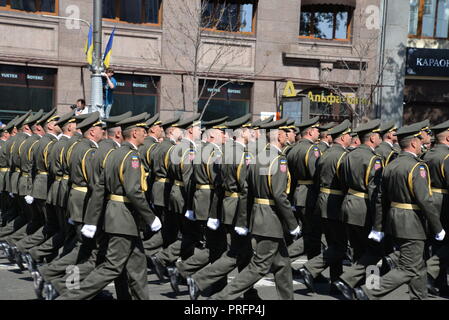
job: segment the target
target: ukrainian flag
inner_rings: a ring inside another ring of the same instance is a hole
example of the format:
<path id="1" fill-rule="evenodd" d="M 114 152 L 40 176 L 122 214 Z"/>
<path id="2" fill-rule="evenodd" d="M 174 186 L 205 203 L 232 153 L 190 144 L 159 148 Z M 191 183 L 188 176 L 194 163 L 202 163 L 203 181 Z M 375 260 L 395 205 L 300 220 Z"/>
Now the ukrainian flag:
<path id="1" fill-rule="evenodd" d="M 93 29 L 91 24 L 89 31 L 88 38 L 86 42 L 85 48 L 85 52 L 87 61 L 91 66 L 93 62 Z"/>
<path id="2" fill-rule="evenodd" d="M 112 51 L 113 41 L 115 30 L 115 26 L 111 34 L 105 50 L 103 58 L 105 67 L 108 68 L 110 64 L 110 62 Z"/>

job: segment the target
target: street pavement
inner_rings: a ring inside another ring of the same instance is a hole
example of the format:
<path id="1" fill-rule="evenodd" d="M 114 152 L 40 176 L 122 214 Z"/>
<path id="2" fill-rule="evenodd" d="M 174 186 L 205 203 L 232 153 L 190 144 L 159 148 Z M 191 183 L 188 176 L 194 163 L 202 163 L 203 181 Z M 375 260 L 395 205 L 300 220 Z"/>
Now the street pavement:
<path id="1" fill-rule="evenodd" d="M 6 257 L 0 257 L 0 300 L 36 300 L 32 279 L 28 270 L 21 272 L 17 265 L 10 263 Z M 180 284 L 180 295 L 175 295 L 172 290 L 168 278 L 161 283 L 153 272 L 149 269 L 148 276 L 148 281 L 151 300 L 189 300 L 188 287 Z M 341 295 L 328 296 L 329 285 L 325 283 L 316 283 L 317 294 L 310 293 L 301 280 L 294 279 L 294 300 L 344 300 L 345 298 Z M 268 274 L 255 285 L 259 295 L 264 300 L 276 300 L 278 299 L 272 273 Z M 408 300 L 409 298 L 407 285 L 403 285 L 402 287 L 385 297 L 385 300 Z M 293 262 L 293 266 L 296 270 L 306 262 L 305 256 L 301 256 Z M 115 292 L 113 282 L 104 289 L 111 293 L 115 299 Z M 429 300 L 448 300 L 448 297 L 437 297 L 429 295 Z M 232 281 L 236 274 L 236 270 L 229 275 L 228 279 Z M 327 269 L 323 276 L 329 277 Z M 204 300 L 206 297 L 200 297 L 199 300 Z"/>

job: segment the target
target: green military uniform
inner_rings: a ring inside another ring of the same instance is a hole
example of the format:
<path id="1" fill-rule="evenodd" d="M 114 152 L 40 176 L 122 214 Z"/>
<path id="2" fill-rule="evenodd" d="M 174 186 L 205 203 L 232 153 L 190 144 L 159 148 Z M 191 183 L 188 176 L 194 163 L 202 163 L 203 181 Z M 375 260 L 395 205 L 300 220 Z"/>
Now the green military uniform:
<path id="1" fill-rule="evenodd" d="M 5 184 L 5 176 L 8 169 L 6 160 L 5 155 L 6 145 L 7 139 L 3 138 L 0 141 L 0 228 L 6 224 L 6 215 L 8 208 L 8 199 L 7 194 L 3 192 Z M 0 128 L 0 137 L 5 132 L 4 128 Z"/>
<path id="2" fill-rule="evenodd" d="M 296 207 L 297 214 L 303 221 L 304 243 L 304 249 L 309 260 L 321 253 L 321 230 L 319 213 L 315 212 L 316 201 L 318 194 L 317 185 L 314 184 L 316 165 L 321 153 L 318 147 L 314 142 L 307 139 L 302 139 L 289 153 L 287 158 L 288 160 L 290 173 L 292 177 L 292 187 L 290 197 L 292 205 Z M 303 130 L 312 127 L 318 127 L 319 116 L 306 121 L 298 126 Z"/>
<path id="3" fill-rule="evenodd" d="M 267 147 L 266 140 L 267 139 L 261 138 L 263 139 L 255 138 L 257 139 L 252 139 L 248 142 L 247 149 L 249 153 L 251 156 L 255 156 L 265 148 Z M 263 120 L 261 119 L 251 122 L 253 123 L 248 123 L 244 124 L 244 127 L 249 128 L 254 131 L 257 132 L 259 131 L 261 125 L 264 125 L 273 121 L 274 117 L 275 116 L 271 116 Z"/>
<path id="4" fill-rule="evenodd" d="M 148 299 L 147 272 L 145 257 L 142 241 L 139 235 L 141 227 L 142 220 L 148 225 L 152 225 L 156 218 L 148 204 L 144 193 L 147 189 L 144 169 L 141 163 L 137 147 L 129 142 L 124 142 L 121 147 L 112 152 L 106 160 L 104 171 L 104 181 L 105 189 L 109 195 L 104 218 L 104 230 L 107 235 L 107 245 L 105 259 L 80 284 L 80 288 L 68 291 L 59 298 L 62 299 L 91 299 L 112 281 L 119 278 L 129 284 L 129 298 L 136 299 Z M 123 130 L 135 128 L 145 124 L 146 113 L 125 120 L 118 123 Z"/>
<path id="5" fill-rule="evenodd" d="M 386 166 L 397 157 L 400 152 L 400 149 L 396 146 L 387 141 L 383 141 L 375 150 L 376 153 L 382 157 L 382 159 L 384 167 Z M 382 125 L 380 128 L 380 132 L 381 136 L 382 136 L 389 132 L 393 132 L 397 130 L 397 128 L 394 123 L 395 122 L 391 121 Z"/>
<path id="6" fill-rule="evenodd" d="M 323 133 L 327 135 L 328 135 L 328 131 L 337 125 L 336 124 L 335 122 L 331 122 L 324 125 L 320 125 L 318 128 L 320 132 L 320 137 Z M 330 148 L 330 146 L 327 142 L 320 139 L 320 142 L 317 144 L 319 149 L 322 154 Z"/>
<path id="7" fill-rule="evenodd" d="M 309 272 L 312 279 L 317 277 L 320 274 L 328 267 L 330 267 L 330 275 L 331 281 L 335 281 L 342 272 L 342 261 L 345 257 L 347 241 L 346 231 L 344 223 L 341 209 L 344 197 L 344 187 L 341 183 L 339 170 L 341 165 L 348 153 L 345 147 L 335 142 L 320 159 L 317 166 L 317 171 L 316 178 L 319 182 L 320 191 L 317 201 L 317 206 L 321 214 L 323 230 L 328 246 L 326 250 L 319 255 L 308 261 L 303 267 L 307 270 L 300 273 Z M 351 132 L 350 128 L 351 124 L 349 120 L 345 120 L 344 122 L 330 130 L 328 134 L 331 135 L 334 140 Z M 313 285 L 308 284 L 313 290 Z"/>
<path id="8" fill-rule="evenodd" d="M 346 192 L 342 205 L 343 221 L 346 225 L 350 244 L 353 249 L 353 258 L 354 264 L 339 277 L 346 284 L 353 288 L 365 277 L 365 270 L 367 266 L 374 265 L 382 258 L 383 254 L 382 245 L 368 238 L 372 229 L 380 232 L 380 220 L 382 216 L 381 195 L 382 160 L 380 156 L 376 154 L 372 148 L 366 144 L 362 144 L 353 151 L 349 153 L 341 165 L 341 180 Z M 380 126 L 380 120 L 374 120 L 360 126 L 354 131 L 361 136 L 372 133 L 378 133 Z"/>
<path id="9" fill-rule="evenodd" d="M 392 235 L 399 248 L 400 254 L 398 267 L 394 269 L 379 279 L 379 288 L 369 289 L 364 286 L 356 292 L 358 298 L 364 298 L 377 299 L 387 294 L 406 283 L 409 287 L 409 294 L 412 299 L 423 299 L 427 298 L 426 277 L 426 271 L 423 258 L 424 248 L 424 242 L 427 237 L 427 223 L 433 236 L 442 230 L 439 213 L 433 202 L 432 192 L 430 188 L 430 183 L 429 167 L 415 155 L 409 152 L 403 151 L 394 162 L 390 163 L 385 169 L 382 182 L 383 189 L 382 198 L 383 209 L 386 216 L 381 227 L 388 234 Z M 420 138 L 421 127 L 414 125 L 398 129 L 397 135 L 399 140 Z"/>
<path id="10" fill-rule="evenodd" d="M 288 196 L 290 185 L 290 177 L 287 164 L 287 160 L 280 149 L 273 145 L 262 152 L 265 158 L 257 156 L 255 165 L 251 165 L 248 174 L 248 198 L 253 204 L 249 228 L 255 241 L 255 247 L 254 254 L 248 266 L 235 277 L 233 281 L 213 297 L 220 300 L 224 299 L 233 300 L 249 289 L 268 272 L 273 271 L 277 291 L 280 299 L 286 300 L 293 299 L 293 289 L 291 265 L 286 245 L 285 232 L 290 233 L 294 230 L 299 233 L 299 227 L 292 211 Z M 287 123 L 285 119 L 261 126 L 264 129 L 281 129 Z"/>

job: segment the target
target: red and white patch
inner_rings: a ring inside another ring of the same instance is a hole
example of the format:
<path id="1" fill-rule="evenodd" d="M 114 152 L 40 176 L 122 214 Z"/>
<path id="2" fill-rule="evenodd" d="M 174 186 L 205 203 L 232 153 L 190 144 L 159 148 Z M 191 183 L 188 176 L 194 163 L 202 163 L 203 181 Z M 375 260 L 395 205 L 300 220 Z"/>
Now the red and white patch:
<path id="1" fill-rule="evenodd" d="M 190 151 L 189 154 L 188 159 L 189 157 L 189 161 L 193 161 L 195 158 L 195 151 Z"/>
<path id="2" fill-rule="evenodd" d="M 287 165 L 281 164 L 280 167 L 280 171 L 284 173 L 287 171 Z"/>
<path id="3" fill-rule="evenodd" d="M 422 166 L 420 168 L 420 175 L 422 178 L 426 178 L 427 177 L 427 173 L 425 168 Z"/>
<path id="4" fill-rule="evenodd" d="M 314 150 L 314 154 L 316 158 L 319 158 L 321 154 L 320 153 L 319 148 L 315 147 Z"/>
<path id="5" fill-rule="evenodd" d="M 140 167 L 140 162 L 138 157 L 136 156 L 132 156 L 131 163 L 132 168 L 136 169 Z"/>
<path id="6" fill-rule="evenodd" d="M 376 170 L 380 169 L 382 165 L 381 164 L 380 160 L 376 160 L 375 164 L 374 165 L 374 170 Z"/>

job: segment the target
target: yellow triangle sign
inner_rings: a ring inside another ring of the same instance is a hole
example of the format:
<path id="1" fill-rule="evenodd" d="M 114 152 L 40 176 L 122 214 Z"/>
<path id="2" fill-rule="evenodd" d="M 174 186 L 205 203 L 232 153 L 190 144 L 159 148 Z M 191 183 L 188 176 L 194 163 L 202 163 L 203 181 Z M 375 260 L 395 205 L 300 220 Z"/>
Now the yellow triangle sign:
<path id="1" fill-rule="evenodd" d="M 292 81 L 288 81 L 284 89 L 283 94 L 284 97 L 294 97 L 298 94 L 296 94 L 296 90 Z"/>

